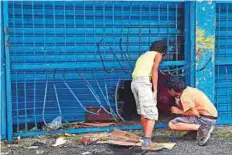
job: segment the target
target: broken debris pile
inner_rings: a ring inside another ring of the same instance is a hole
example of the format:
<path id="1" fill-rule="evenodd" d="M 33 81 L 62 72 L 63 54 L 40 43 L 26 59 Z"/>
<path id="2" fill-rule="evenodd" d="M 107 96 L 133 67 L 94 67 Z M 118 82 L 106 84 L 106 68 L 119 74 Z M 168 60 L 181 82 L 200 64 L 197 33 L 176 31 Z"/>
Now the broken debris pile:
<path id="1" fill-rule="evenodd" d="M 87 145 L 94 143 L 103 144 L 107 144 L 123 146 L 141 146 L 142 142 L 142 137 L 139 136 L 135 134 L 125 131 L 117 130 L 111 131 L 113 132 L 102 134 L 96 134 L 89 136 L 85 136 L 81 138 L 81 140 L 82 144 Z M 153 151 L 161 150 L 165 148 L 171 150 L 175 145 L 175 143 L 152 143 L 151 147 L 148 148 L 148 150 Z"/>
<path id="2" fill-rule="evenodd" d="M 75 123 L 71 123 L 67 124 L 70 125 L 67 127 L 76 128 L 82 128 L 97 127 L 105 127 L 114 125 L 117 123 L 108 122 L 110 123 L 95 123 L 97 122 L 93 123 L 81 122 L 73 122 Z"/>

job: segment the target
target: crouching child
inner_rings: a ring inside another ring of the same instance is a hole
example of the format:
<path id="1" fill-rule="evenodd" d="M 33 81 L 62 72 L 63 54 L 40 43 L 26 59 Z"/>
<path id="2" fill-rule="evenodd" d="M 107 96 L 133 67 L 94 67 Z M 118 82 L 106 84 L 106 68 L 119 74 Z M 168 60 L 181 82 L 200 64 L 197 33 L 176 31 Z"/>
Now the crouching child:
<path id="1" fill-rule="evenodd" d="M 171 112 L 175 114 L 181 115 L 181 116 L 174 119 L 169 122 L 169 127 L 171 130 L 184 131 L 196 131 L 196 138 L 199 145 L 202 146 L 206 144 L 215 128 L 218 115 L 218 113 L 215 107 L 210 100 L 203 92 L 196 88 L 185 86 L 184 81 L 179 77 L 170 77 L 167 82 L 168 90 L 169 88 L 168 93 L 172 96 L 180 100 L 178 101 L 180 102 L 176 102 L 176 105 L 171 107 Z"/>

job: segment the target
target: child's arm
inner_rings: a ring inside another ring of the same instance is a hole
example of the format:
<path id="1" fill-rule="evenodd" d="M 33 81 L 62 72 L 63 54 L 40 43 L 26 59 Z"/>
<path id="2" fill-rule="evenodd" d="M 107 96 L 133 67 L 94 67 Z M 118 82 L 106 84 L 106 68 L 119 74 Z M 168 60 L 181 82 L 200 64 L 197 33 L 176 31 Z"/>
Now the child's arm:
<path id="1" fill-rule="evenodd" d="M 188 112 L 192 114 L 194 115 L 192 116 L 200 117 L 200 115 L 198 111 L 195 107 L 193 107 L 186 112 L 187 113 Z"/>
<path id="2" fill-rule="evenodd" d="M 193 116 L 200 117 L 200 115 L 198 111 L 197 112 L 196 108 L 192 108 L 185 112 L 182 110 L 178 108 L 173 106 L 174 107 L 171 107 L 172 114 L 173 113 L 183 115 L 189 116 Z"/>
<path id="3" fill-rule="evenodd" d="M 175 97 L 175 102 L 176 106 L 180 109 L 184 109 L 183 108 L 181 104 L 181 100 L 179 98 Z"/>
<path id="4" fill-rule="evenodd" d="M 184 113 L 183 110 L 179 109 L 178 107 L 172 106 L 171 108 L 171 112 L 175 114 L 183 114 Z"/>
<path id="5" fill-rule="evenodd" d="M 157 90 L 158 76 L 158 72 L 159 66 L 162 60 L 162 55 L 161 54 L 157 54 L 154 59 L 154 63 L 152 69 L 152 83 L 153 87 L 154 95 L 157 96 Z"/>

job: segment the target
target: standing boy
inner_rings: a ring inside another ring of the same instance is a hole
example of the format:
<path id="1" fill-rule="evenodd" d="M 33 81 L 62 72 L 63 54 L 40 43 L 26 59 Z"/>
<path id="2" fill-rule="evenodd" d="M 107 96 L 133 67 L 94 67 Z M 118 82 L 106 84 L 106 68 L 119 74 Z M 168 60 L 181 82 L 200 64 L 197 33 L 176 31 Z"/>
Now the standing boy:
<path id="1" fill-rule="evenodd" d="M 142 146 L 147 147 L 151 144 L 151 140 L 154 126 L 155 125 L 155 121 L 158 120 L 158 110 L 156 106 L 157 104 L 157 92 L 158 72 L 159 66 L 162 59 L 163 54 L 165 53 L 167 49 L 167 45 L 166 41 L 162 40 L 153 42 L 150 48 L 150 50 L 140 56 L 136 62 L 136 64 L 134 70 L 132 74 L 133 79 L 131 84 L 131 88 L 135 98 L 137 110 L 138 114 L 141 115 L 141 123 L 143 128 L 144 134 L 143 142 Z M 153 90 L 152 92 L 152 88 L 153 86 Z"/>

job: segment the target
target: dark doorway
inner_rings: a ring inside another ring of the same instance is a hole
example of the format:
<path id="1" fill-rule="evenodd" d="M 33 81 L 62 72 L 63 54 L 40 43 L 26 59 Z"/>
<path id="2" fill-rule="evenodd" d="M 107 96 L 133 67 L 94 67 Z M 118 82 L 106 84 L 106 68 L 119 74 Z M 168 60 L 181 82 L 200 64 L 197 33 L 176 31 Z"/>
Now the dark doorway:
<path id="1" fill-rule="evenodd" d="M 131 90 L 131 80 L 127 80 L 129 81 L 124 81 L 124 85 L 123 86 L 120 90 L 119 94 L 120 94 L 119 100 L 123 101 L 124 104 L 123 105 L 122 117 L 127 120 L 132 120 L 139 119 L 139 115 L 138 115 L 136 110 L 136 106 L 133 94 Z M 163 116 L 167 116 L 171 115 L 170 111 L 170 107 L 174 104 L 174 98 L 172 97 L 168 94 L 168 90 L 166 84 L 166 80 L 168 79 L 169 75 L 167 75 L 159 74 L 158 89 L 157 102 L 157 106 L 159 111 L 159 115 L 162 117 Z"/>

